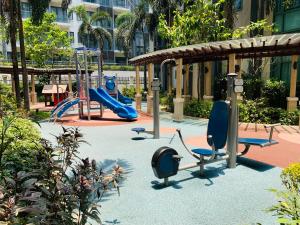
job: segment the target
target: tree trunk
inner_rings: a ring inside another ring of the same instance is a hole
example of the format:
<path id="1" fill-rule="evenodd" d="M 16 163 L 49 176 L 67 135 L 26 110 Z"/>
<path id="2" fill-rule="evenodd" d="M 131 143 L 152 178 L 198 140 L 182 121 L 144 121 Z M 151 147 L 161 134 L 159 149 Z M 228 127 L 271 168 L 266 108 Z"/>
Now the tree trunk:
<path id="1" fill-rule="evenodd" d="M 17 0 L 17 8 L 18 16 L 17 14 L 18 19 L 19 31 L 19 35 L 20 49 L 21 57 L 22 75 L 23 86 L 24 100 L 24 109 L 27 111 L 31 110 L 30 109 L 29 92 L 28 75 L 26 65 L 25 47 L 24 42 L 24 35 L 22 18 L 21 11 L 21 5 L 20 0 Z"/>
<path id="2" fill-rule="evenodd" d="M 17 105 L 18 108 L 22 107 L 21 106 L 20 85 L 19 83 L 18 64 L 17 54 L 16 39 L 16 35 L 17 31 L 15 15 L 16 15 L 16 0 L 11 0 L 9 13 L 10 27 L 9 31 L 10 33 L 10 38 L 12 53 L 12 62 L 13 66 L 12 77 L 14 81 L 15 89 L 15 93 Z"/>

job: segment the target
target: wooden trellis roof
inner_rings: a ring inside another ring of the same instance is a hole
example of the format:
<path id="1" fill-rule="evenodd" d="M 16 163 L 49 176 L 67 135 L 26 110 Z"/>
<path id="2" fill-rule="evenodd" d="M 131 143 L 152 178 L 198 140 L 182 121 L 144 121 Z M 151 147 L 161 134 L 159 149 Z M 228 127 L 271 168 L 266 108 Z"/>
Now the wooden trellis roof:
<path id="1" fill-rule="evenodd" d="M 300 54 L 300 33 L 295 33 L 291 34 L 287 34 L 268 36 L 222 41 L 197 44 L 161 50 L 138 56 L 129 60 L 130 64 L 139 65 L 151 63 L 157 64 L 162 62 L 163 60 L 171 58 L 183 58 L 183 63 L 187 64 L 206 61 L 223 60 L 228 59 L 228 54 L 236 54 L 236 58 L 248 58 L 263 57 L 284 56 L 296 54 Z"/>
<path id="2" fill-rule="evenodd" d="M 76 69 L 68 68 L 51 69 L 41 68 L 29 68 L 31 67 L 27 68 L 28 75 L 45 75 L 43 74 L 52 75 L 63 75 L 72 74 L 76 74 Z M 4 66 L 0 66 L 0 74 L 12 74 L 13 67 Z M 20 75 L 21 73 L 22 75 L 22 69 L 19 67 L 18 71 Z M 92 74 L 93 70 L 92 70 L 87 71 Z M 82 73 L 85 73 L 84 69 L 83 71 L 82 69 Z"/>

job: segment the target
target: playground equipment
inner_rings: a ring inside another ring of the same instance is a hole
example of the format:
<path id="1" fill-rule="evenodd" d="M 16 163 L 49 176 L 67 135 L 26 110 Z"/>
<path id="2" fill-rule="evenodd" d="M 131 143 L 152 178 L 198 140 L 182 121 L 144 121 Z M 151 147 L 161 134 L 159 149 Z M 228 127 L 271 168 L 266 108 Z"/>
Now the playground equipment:
<path id="1" fill-rule="evenodd" d="M 95 49 L 90 49 L 83 47 L 75 49 L 76 76 L 78 98 L 69 98 L 62 102 L 59 106 L 55 108 L 50 117 L 53 119 L 61 118 L 65 112 L 78 103 L 78 113 L 80 119 L 86 119 L 91 120 L 91 101 L 95 101 L 100 104 L 100 110 L 99 117 L 102 118 L 103 116 L 103 106 L 107 107 L 115 113 L 120 117 L 130 120 L 136 119 L 138 115 L 136 111 L 131 107 L 123 104 L 112 98 L 102 86 L 102 81 L 103 79 L 101 69 L 100 55 L 100 51 Z M 96 87 L 92 87 L 91 76 L 88 70 L 88 56 L 97 56 L 98 68 L 98 74 L 96 83 Z M 83 63 L 80 63 L 80 59 L 82 59 Z M 86 110 L 84 110 L 84 106 L 86 106 Z"/>
<path id="2" fill-rule="evenodd" d="M 155 152 L 152 158 L 152 168 L 156 177 L 160 179 L 164 179 L 164 184 L 167 185 L 169 177 L 176 175 L 179 171 L 189 169 L 189 168 L 200 167 L 200 174 L 204 175 L 204 166 L 211 163 L 219 161 L 227 160 L 227 166 L 230 168 L 236 168 L 236 158 L 248 153 L 250 147 L 254 145 L 262 147 L 270 146 L 279 143 L 272 139 L 273 131 L 274 127 L 281 124 L 276 124 L 265 127 L 267 128 L 271 128 L 269 139 L 251 138 L 238 138 L 238 117 L 237 94 L 243 92 L 243 81 L 237 78 L 237 74 L 232 73 L 227 76 L 228 85 L 227 90 L 228 101 L 218 101 L 214 103 L 209 120 L 207 134 L 207 141 L 211 148 L 212 149 L 198 148 L 190 150 L 185 144 L 180 130 L 177 129 L 180 139 L 184 147 L 188 152 L 191 155 L 199 161 L 180 167 L 179 166 L 181 158 L 177 151 L 169 147 L 161 147 Z M 243 152 L 237 153 L 237 144 L 242 144 L 246 146 Z M 227 148 L 224 152 L 219 151 L 225 147 L 227 141 Z"/>
<path id="3" fill-rule="evenodd" d="M 118 88 L 118 80 L 116 75 L 112 76 L 104 76 L 105 84 L 104 86 L 106 91 L 112 96 L 118 100 L 120 102 L 127 105 L 131 105 L 133 101 L 132 99 L 122 95 Z"/>

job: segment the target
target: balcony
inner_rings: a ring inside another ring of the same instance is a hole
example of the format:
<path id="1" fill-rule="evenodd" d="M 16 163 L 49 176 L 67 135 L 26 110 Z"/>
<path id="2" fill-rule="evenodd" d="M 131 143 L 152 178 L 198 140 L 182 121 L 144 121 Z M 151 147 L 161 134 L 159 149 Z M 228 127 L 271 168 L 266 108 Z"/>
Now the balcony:
<path id="1" fill-rule="evenodd" d="M 87 10 L 92 11 L 96 11 L 97 7 L 98 9 L 100 5 L 99 4 L 99 0 L 83 0 L 83 2 L 82 0 L 83 4 Z"/>
<path id="2" fill-rule="evenodd" d="M 113 0 L 113 8 L 116 14 L 117 13 L 121 13 L 125 11 L 129 11 L 130 10 L 130 6 L 127 1 L 128 0 Z"/>
<path id="3" fill-rule="evenodd" d="M 62 4 L 62 0 L 51 0 L 50 3 L 51 6 L 55 6 L 60 7 Z"/>

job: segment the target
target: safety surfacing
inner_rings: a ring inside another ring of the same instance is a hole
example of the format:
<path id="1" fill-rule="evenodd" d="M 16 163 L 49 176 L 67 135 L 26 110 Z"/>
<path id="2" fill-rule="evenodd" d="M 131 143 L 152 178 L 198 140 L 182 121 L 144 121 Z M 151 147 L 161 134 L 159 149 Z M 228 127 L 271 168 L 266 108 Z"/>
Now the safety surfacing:
<path id="1" fill-rule="evenodd" d="M 151 167 L 152 154 L 161 146 L 169 146 L 177 150 L 182 157 L 181 165 L 196 161 L 184 149 L 176 133 L 176 128 L 180 128 L 189 147 L 205 146 L 206 124 L 175 123 L 167 120 L 161 121 L 161 138 L 157 140 L 153 139 L 152 135 L 144 133 L 138 134 L 130 130 L 135 127 L 142 126 L 148 131 L 153 130 L 151 118 L 147 122 L 119 123 L 113 126 L 84 126 L 80 127 L 85 139 L 91 145 L 81 145 L 80 150 L 81 157 L 88 157 L 102 163 L 103 167 L 110 166 L 117 162 L 125 169 L 126 173 L 120 189 L 120 197 L 115 190 L 107 195 L 101 205 L 101 217 L 104 224 L 141 225 L 247 225 L 260 223 L 266 225 L 276 224 L 276 218 L 265 210 L 276 203 L 276 197 L 267 189 L 274 188 L 281 189 L 280 173 L 283 167 L 293 161 L 299 160 L 300 154 L 299 144 L 291 141 L 284 134 L 275 132 L 274 138 L 281 142 L 291 144 L 284 147 L 278 145 L 262 149 L 256 148 L 249 152 L 249 157 L 239 160 L 235 169 L 226 169 L 226 162 L 219 162 L 205 166 L 205 177 L 200 177 L 198 168 L 179 172 L 176 176 L 170 178 L 170 185 L 165 187 L 160 180 L 155 177 Z M 41 129 L 44 137 L 54 141 L 53 134 L 57 135 L 61 130 L 61 124 L 41 123 Z M 241 135 L 256 135 L 266 137 L 267 133 L 251 132 L 244 133 L 241 129 Z M 291 154 L 295 154 L 293 160 Z"/>

